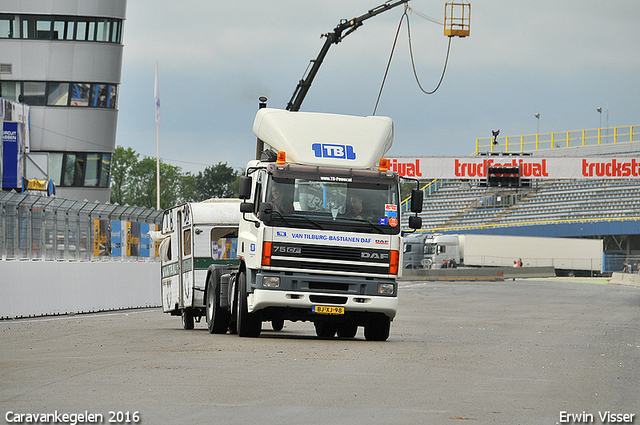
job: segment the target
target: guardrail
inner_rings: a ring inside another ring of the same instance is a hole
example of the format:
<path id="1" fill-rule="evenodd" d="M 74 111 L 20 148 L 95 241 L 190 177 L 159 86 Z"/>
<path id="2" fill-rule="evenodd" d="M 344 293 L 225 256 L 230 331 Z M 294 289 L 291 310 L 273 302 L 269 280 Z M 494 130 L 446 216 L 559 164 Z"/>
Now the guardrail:
<path id="1" fill-rule="evenodd" d="M 488 137 L 476 139 L 476 150 L 474 154 L 489 151 L 520 152 L 544 149 L 550 149 L 607 144 L 611 144 L 640 141 L 640 126 L 635 124 L 630 126 L 608 127 L 604 128 L 576 130 L 560 132 L 498 137 L 496 138 Z"/>

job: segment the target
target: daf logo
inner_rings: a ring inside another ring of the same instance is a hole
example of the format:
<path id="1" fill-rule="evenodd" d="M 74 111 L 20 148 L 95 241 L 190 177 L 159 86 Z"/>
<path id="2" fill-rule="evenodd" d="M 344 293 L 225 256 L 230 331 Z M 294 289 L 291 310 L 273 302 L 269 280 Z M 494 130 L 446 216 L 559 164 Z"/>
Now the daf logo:
<path id="1" fill-rule="evenodd" d="M 374 253 L 366 252 L 361 252 L 361 258 L 366 259 L 389 259 L 389 254 L 387 253 L 380 253 L 372 252 Z"/>

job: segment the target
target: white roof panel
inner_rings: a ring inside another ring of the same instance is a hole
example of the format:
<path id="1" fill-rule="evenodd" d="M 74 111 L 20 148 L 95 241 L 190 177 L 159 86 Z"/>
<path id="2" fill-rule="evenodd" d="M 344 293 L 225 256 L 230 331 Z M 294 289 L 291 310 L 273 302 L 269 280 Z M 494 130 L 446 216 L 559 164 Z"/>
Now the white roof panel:
<path id="1" fill-rule="evenodd" d="M 393 123 L 391 118 L 374 116 L 362 117 L 322 113 L 304 112 L 294 112 L 269 108 L 263 108 L 258 111 L 254 123 L 253 130 L 255 135 L 275 150 L 287 152 L 287 162 L 311 165 L 366 169 L 376 167 L 393 143 Z"/>

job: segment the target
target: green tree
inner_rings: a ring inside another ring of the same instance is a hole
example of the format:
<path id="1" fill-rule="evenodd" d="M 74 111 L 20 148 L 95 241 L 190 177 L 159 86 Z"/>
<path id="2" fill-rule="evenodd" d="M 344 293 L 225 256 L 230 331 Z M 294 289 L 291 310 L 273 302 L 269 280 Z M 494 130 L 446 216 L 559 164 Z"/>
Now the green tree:
<path id="1" fill-rule="evenodd" d="M 130 148 L 125 149 L 121 146 L 118 146 L 113 154 L 111 168 L 111 194 L 110 199 L 111 203 L 117 203 L 121 205 L 125 204 L 129 191 L 129 184 L 131 180 L 131 173 L 138 161 L 139 154 Z"/>
<path id="2" fill-rule="evenodd" d="M 237 181 L 239 177 L 239 173 L 225 163 L 220 162 L 216 165 L 207 167 L 204 172 L 200 172 L 195 176 L 196 190 L 196 195 L 194 201 L 202 201 L 211 198 L 225 198 L 236 197 L 238 193 Z"/>
<path id="3" fill-rule="evenodd" d="M 196 180 L 196 175 L 188 172 L 182 176 L 180 187 L 180 197 L 183 202 L 190 202 L 198 200 L 198 190 Z"/>
<path id="4" fill-rule="evenodd" d="M 129 204 L 153 208 L 157 207 L 157 189 L 156 172 L 157 168 L 156 159 L 147 157 L 137 163 L 134 167 L 131 173 L 131 191 L 126 199 Z M 179 191 L 182 175 L 181 168 L 160 162 L 160 208 L 165 209 L 169 208 L 182 201 L 179 196 Z"/>
<path id="5" fill-rule="evenodd" d="M 238 184 L 241 173 L 234 170 L 225 163 L 220 162 L 216 165 L 208 167 L 202 172 L 195 174 L 188 172 L 183 174 L 180 167 L 169 165 L 160 161 L 160 208 L 166 209 L 183 202 L 198 202 L 211 198 L 217 198 L 236 197 L 238 193 Z M 116 203 L 155 208 L 157 203 L 156 186 L 156 159 L 148 157 L 139 160 L 139 154 L 132 149 L 118 146 L 115 151 L 113 157 L 111 181 L 111 202 Z"/>

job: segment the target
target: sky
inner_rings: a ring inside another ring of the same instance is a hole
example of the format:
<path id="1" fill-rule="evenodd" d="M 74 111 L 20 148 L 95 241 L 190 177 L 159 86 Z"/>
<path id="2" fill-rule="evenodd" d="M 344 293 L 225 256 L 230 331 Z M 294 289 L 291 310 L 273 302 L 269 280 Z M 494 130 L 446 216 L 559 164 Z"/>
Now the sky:
<path id="1" fill-rule="evenodd" d="M 446 72 L 439 90 L 426 96 L 417 85 L 409 52 L 407 24 L 404 20 L 376 114 L 393 118 L 396 138 L 388 156 L 468 156 L 475 151 L 476 138 L 491 137 L 491 131 L 499 129 L 501 137 L 542 133 L 640 124 L 640 2 L 633 0 L 509 0 L 480 0 L 471 2 L 470 37 L 452 39 Z M 239 170 L 255 155 L 256 140 L 252 127 L 260 95 L 268 98 L 268 107 L 284 109 L 310 62 L 316 58 L 325 40 L 320 35 L 332 31 L 341 20 L 356 17 L 379 5 L 384 0 L 227 0 L 128 0 L 127 4 L 116 145 L 133 149 L 142 156 L 156 157 L 156 131 L 154 95 L 155 66 L 158 62 L 161 107 L 160 156 L 164 162 L 194 173 L 221 162 Z M 332 45 L 302 105 L 301 111 L 324 112 L 363 116 L 372 116 L 404 7 L 400 6 L 371 18 L 337 45 Z M 442 74 L 449 38 L 444 35 L 443 26 L 421 17 L 444 21 L 444 2 L 410 0 L 408 13 L 416 72 L 425 91 L 434 90 Z"/>

